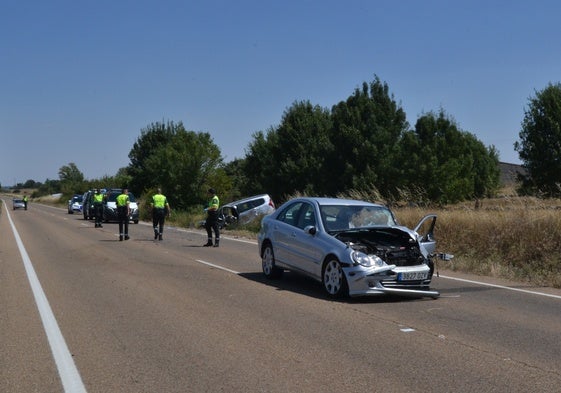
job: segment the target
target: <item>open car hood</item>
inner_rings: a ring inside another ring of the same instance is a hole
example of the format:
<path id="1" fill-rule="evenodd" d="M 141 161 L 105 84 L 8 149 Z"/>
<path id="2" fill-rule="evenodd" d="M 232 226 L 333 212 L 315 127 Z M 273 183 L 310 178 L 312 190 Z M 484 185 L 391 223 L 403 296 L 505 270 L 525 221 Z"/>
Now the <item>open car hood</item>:
<path id="1" fill-rule="evenodd" d="M 388 264 L 399 266 L 412 266 L 426 263 L 427 258 L 435 251 L 436 243 L 433 236 L 437 215 L 431 214 L 422 218 L 416 226 L 414 230 L 401 226 L 380 226 L 364 228 L 353 228 L 346 230 L 337 231 L 331 233 L 334 237 L 344 243 L 351 248 L 369 255 L 375 255 L 379 257 Z M 423 231 L 420 235 L 418 231 Z"/>

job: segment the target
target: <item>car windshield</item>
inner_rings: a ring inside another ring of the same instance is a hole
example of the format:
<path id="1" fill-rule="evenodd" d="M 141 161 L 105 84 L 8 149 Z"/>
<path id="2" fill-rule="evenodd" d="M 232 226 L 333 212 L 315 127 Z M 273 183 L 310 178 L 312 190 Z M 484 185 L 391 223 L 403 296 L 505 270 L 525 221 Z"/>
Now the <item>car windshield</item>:
<path id="1" fill-rule="evenodd" d="M 73 202 L 82 202 L 83 200 L 83 196 L 77 196 L 73 197 Z"/>
<path id="2" fill-rule="evenodd" d="M 390 210 L 382 206 L 358 205 L 322 205 L 320 208 L 321 217 L 324 224 L 328 231 L 334 231 L 345 230 L 353 228 L 360 228 L 378 226 L 393 226 L 397 225 Z"/>

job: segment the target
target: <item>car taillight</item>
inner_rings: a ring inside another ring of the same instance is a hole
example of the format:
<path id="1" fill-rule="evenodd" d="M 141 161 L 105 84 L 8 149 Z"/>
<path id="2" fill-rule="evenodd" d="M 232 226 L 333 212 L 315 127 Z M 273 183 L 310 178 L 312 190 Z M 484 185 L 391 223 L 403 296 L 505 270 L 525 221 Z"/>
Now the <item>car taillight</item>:
<path id="1" fill-rule="evenodd" d="M 270 206 L 274 209 L 275 209 L 275 205 L 272 199 L 270 199 L 269 202 L 269 206 Z"/>

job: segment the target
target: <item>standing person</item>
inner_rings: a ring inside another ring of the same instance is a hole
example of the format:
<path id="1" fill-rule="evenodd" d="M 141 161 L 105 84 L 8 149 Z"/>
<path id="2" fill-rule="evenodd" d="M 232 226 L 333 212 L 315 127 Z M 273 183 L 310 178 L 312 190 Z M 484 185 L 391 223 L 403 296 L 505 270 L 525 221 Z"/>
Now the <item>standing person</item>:
<path id="1" fill-rule="evenodd" d="M 152 198 L 152 203 L 151 203 L 153 223 L 154 235 L 154 239 L 162 240 L 163 231 L 165 219 L 166 215 L 169 217 L 171 209 L 166 197 L 161 193 L 161 188 L 158 188 L 157 192 Z"/>
<path id="2" fill-rule="evenodd" d="M 128 189 L 124 188 L 121 194 L 117 196 L 116 200 L 118 220 L 119 224 L 119 241 L 125 240 L 129 240 L 128 229 L 129 225 L 130 207 L 130 202 L 128 194 Z"/>
<path id="3" fill-rule="evenodd" d="M 93 197 L 93 202 L 95 217 L 95 228 L 101 228 L 102 226 L 103 212 L 103 195 L 100 191 L 99 189 L 95 189 Z"/>
<path id="4" fill-rule="evenodd" d="M 28 202 L 28 197 L 24 192 L 23 200 L 24 206 L 24 210 L 27 210 Z"/>
<path id="5" fill-rule="evenodd" d="M 216 191 L 212 188 L 210 188 L 207 193 L 209 200 L 206 208 L 207 216 L 205 226 L 207 232 L 208 238 L 207 242 L 203 247 L 208 247 L 213 246 L 212 237 L 212 231 L 214 231 L 215 236 L 215 240 L 214 247 L 219 247 L 220 236 L 218 220 L 219 199 L 216 194 Z"/>

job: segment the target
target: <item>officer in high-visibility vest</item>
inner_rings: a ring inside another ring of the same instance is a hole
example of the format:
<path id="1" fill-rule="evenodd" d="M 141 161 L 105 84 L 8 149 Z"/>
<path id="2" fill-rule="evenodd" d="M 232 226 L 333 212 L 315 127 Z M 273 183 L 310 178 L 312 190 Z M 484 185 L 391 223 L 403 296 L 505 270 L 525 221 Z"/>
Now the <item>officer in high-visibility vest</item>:
<path id="1" fill-rule="evenodd" d="M 216 191 L 212 188 L 210 188 L 207 194 L 209 198 L 208 204 L 205 210 L 207 214 L 205 225 L 208 237 L 207 242 L 203 247 L 208 247 L 213 246 L 212 237 L 212 231 L 214 231 L 215 236 L 215 240 L 214 247 L 219 247 L 220 235 L 218 220 L 219 199 L 216 194 Z"/>
<path id="2" fill-rule="evenodd" d="M 28 196 L 24 194 L 23 199 L 24 206 L 24 210 L 27 210 L 28 202 Z"/>
<path id="3" fill-rule="evenodd" d="M 92 199 L 93 199 L 94 212 L 95 216 L 95 228 L 101 228 L 102 226 L 103 212 L 103 195 L 100 191 L 99 189 L 95 189 L 95 191 Z"/>
<path id="4" fill-rule="evenodd" d="M 119 223 L 119 241 L 125 240 L 129 240 L 128 229 L 129 225 L 130 207 L 130 202 L 128 194 L 128 189 L 124 188 L 121 194 L 117 196 L 116 200 L 118 221 Z"/>
<path id="5" fill-rule="evenodd" d="M 169 217 L 171 209 L 166 197 L 162 193 L 161 188 L 158 188 L 157 192 L 152 198 L 152 203 L 151 203 L 153 223 L 154 235 L 154 239 L 162 240 L 163 236 L 163 231 L 165 219 L 166 215 Z"/>

